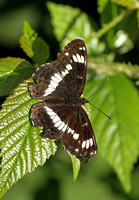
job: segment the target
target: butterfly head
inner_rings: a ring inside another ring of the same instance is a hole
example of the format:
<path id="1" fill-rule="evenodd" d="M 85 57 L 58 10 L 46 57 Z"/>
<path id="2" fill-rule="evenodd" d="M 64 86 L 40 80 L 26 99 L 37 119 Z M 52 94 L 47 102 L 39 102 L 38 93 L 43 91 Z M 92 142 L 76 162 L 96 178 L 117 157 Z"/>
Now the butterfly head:
<path id="1" fill-rule="evenodd" d="M 90 102 L 84 98 L 82 98 L 82 105 L 84 105 Z"/>

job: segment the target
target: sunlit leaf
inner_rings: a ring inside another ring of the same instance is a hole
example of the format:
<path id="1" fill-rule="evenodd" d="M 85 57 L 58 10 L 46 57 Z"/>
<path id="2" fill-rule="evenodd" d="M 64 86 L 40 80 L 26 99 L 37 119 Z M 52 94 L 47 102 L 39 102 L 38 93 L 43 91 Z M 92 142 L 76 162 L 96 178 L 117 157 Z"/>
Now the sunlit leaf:
<path id="1" fill-rule="evenodd" d="M 13 95 L 9 96 L 2 106 L 0 113 L 0 143 L 1 151 L 0 155 L 2 158 L 1 166 L 0 189 L 0 197 L 16 182 L 26 174 L 26 173 L 31 172 L 39 165 L 43 165 L 49 157 L 55 153 L 56 147 L 55 143 L 40 136 L 40 133 L 43 129 L 39 127 L 36 128 L 31 125 L 29 117 L 29 112 L 32 104 L 37 103 L 37 101 L 31 98 L 28 89 L 28 83 L 33 79 L 29 79 L 15 89 Z"/>
<path id="2" fill-rule="evenodd" d="M 67 45 L 67 43 L 71 41 L 76 38 L 82 38 L 85 42 L 87 47 L 88 53 L 89 54 L 93 54 L 93 52 L 98 53 L 103 52 L 105 48 L 105 46 L 104 42 L 99 41 L 96 37 L 94 40 L 93 36 L 95 32 L 96 25 L 97 24 L 93 22 L 93 20 L 90 22 L 89 18 L 86 13 L 82 12 L 79 8 L 74 8 L 70 6 L 60 4 L 56 4 L 52 2 L 48 2 L 47 5 L 51 15 L 51 19 L 54 30 L 54 32 L 60 44 L 61 48 L 62 48 Z"/>
<path id="3" fill-rule="evenodd" d="M 92 107 L 92 124 L 94 128 L 95 135 L 98 143 L 98 150 L 114 169 L 118 176 L 125 190 L 125 191 L 129 192 L 131 188 L 130 178 L 134 163 L 136 162 L 138 154 L 139 128 L 138 123 L 139 125 L 139 101 L 138 94 L 136 89 L 133 85 L 131 81 L 128 80 L 125 76 L 121 75 L 112 76 L 102 89 L 90 100 L 93 104 L 110 116 L 112 118 L 112 122 Z M 94 82 L 90 81 L 87 86 L 89 93 L 85 94 L 88 96 L 102 83 L 102 79 L 96 76 L 96 80 Z"/>
<path id="4" fill-rule="evenodd" d="M 136 2 L 136 0 L 111 0 L 114 2 L 123 6 L 129 7 L 130 6 L 134 6 Z"/>
<path id="5" fill-rule="evenodd" d="M 20 39 L 20 43 L 21 47 L 28 56 L 33 59 L 33 61 L 39 64 L 44 64 L 47 60 L 49 57 L 49 47 L 48 45 L 41 37 L 37 36 L 37 34 L 30 26 L 27 22 L 24 22 L 23 35 Z"/>
<path id="6" fill-rule="evenodd" d="M 77 178 L 79 173 L 81 162 L 80 164 L 79 158 L 78 160 L 75 156 L 70 154 L 72 162 L 73 172 L 73 181 L 76 181 Z"/>

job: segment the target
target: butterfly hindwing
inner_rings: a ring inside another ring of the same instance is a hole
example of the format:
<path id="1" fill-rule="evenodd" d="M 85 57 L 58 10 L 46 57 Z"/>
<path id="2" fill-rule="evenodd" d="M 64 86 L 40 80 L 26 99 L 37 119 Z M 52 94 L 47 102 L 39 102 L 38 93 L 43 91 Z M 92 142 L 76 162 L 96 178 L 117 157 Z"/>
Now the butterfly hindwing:
<path id="1" fill-rule="evenodd" d="M 60 131 L 59 133 L 59 131 L 54 125 L 52 118 L 56 117 L 57 115 L 56 113 L 52 113 L 51 111 L 51 119 L 50 116 L 48 111 L 47 113 L 46 107 L 44 103 L 38 103 L 40 104 L 36 104 L 32 106 L 31 111 L 31 116 L 30 116 L 33 126 L 37 127 L 38 126 L 42 126 L 44 129 L 44 133 L 43 137 L 48 138 L 52 140 L 57 140 L 61 138 L 62 136 Z"/>
<path id="2" fill-rule="evenodd" d="M 85 156 L 88 160 L 91 156 L 91 155 L 96 153 L 97 149 L 96 141 L 95 138 L 93 130 L 87 115 L 83 109 L 84 108 L 78 107 L 78 108 L 70 106 L 59 106 L 57 105 L 53 106 L 44 102 L 44 103 L 35 104 L 32 108 L 31 111 L 31 118 L 34 126 L 40 126 L 44 127 L 45 131 L 43 137 L 48 138 L 52 140 L 56 140 L 61 139 L 62 141 L 63 146 L 72 154 L 82 161 L 83 161 L 83 156 Z"/>
<path id="3" fill-rule="evenodd" d="M 68 124 L 68 127 L 62 137 L 62 143 L 67 150 L 72 154 L 76 156 L 80 161 L 84 161 L 83 160 L 84 155 L 87 159 L 86 162 L 86 164 L 93 153 L 94 155 L 97 151 L 97 146 L 96 141 L 92 127 L 88 117 L 82 107 L 75 108 L 72 114 L 71 119 Z"/>

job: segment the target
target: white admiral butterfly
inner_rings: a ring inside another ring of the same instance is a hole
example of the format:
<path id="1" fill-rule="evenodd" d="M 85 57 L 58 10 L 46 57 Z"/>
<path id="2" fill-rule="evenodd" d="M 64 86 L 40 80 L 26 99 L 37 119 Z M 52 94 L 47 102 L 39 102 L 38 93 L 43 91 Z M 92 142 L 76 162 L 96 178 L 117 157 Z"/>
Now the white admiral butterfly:
<path id="1" fill-rule="evenodd" d="M 31 113 L 30 117 L 33 125 L 35 126 L 42 126 L 45 131 L 43 137 L 48 138 L 51 140 L 56 140 L 60 139 L 63 145 L 69 152 L 75 156 L 81 161 L 83 161 L 84 156 L 87 158 L 86 163 L 87 163 L 92 154 L 96 154 L 97 150 L 97 146 L 96 141 L 92 127 L 89 119 L 86 113 L 81 106 L 89 102 L 85 99 L 80 97 L 83 91 L 85 84 L 86 79 L 87 63 L 87 52 L 85 44 L 83 40 L 79 39 L 76 39 L 67 44 L 67 46 L 57 55 L 57 61 L 52 63 L 47 63 L 38 68 L 32 76 L 36 83 L 29 83 L 29 90 L 32 97 L 43 102 L 34 105 L 31 109 Z"/>

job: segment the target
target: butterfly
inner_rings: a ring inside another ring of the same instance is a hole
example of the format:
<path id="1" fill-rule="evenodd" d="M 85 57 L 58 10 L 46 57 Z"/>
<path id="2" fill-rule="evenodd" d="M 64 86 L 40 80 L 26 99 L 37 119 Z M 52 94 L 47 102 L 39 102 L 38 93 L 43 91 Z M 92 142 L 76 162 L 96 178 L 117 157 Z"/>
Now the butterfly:
<path id="1" fill-rule="evenodd" d="M 67 45 L 57 56 L 57 61 L 52 63 L 48 63 L 44 64 L 38 68 L 32 76 L 35 82 L 36 83 L 29 83 L 29 89 L 31 96 L 35 99 L 40 100 L 40 103 L 32 105 L 30 117 L 32 123 L 35 127 L 39 126 L 43 127 L 45 131 L 43 137 L 54 141 L 60 139 L 63 146 L 73 155 L 82 162 L 85 156 L 86 160 L 85 163 L 87 163 L 92 154 L 96 154 L 97 150 L 97 146 L 96 141 L 92 127 L 89 119 L 87 115 L 82 106 L 89 102 L 84 98 L 80 97 L 84 89 L 85 84 L 86 80 L 87 64 L 87 50 L 84 41 L 81 39 L 76 39 L 67 44 Z"/>

